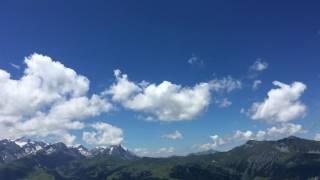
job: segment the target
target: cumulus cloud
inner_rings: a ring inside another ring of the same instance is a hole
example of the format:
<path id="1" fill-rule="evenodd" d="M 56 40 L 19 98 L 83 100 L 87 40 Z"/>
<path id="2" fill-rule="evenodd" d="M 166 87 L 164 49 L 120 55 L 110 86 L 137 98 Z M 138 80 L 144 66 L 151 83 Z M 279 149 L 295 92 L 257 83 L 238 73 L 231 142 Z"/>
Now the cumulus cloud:
<path id="1" fill-rule="evenodd" d="M 320 141 L 320 133 L 317 133 L 314 138 L 314 140 L 319 141 Z"/>
<path id="2" fill-rule="evenodd" d="M 126 108 L 139 112 L 145 113 L 149 119 L 154 119 L 162 121 L 171 121 L 192 120 L 204 111 L 210 103 L 211 91 L 220 92 L 228 92 L 241 87 L 241 82 L 228 77 L 219 80 L 217 79 L 207 82 L 200 83 L 190 87 L 184 87 L 165 80 L 161 84 L 147 83 L 135 83 L 129 80 L 127 74 L 121 74 L 120 70 L 115 70 L 116 81 L 110 88 L 106 90 L 104 94 L 112 96 L 113 101 L 118 102 Z"/>
<path id="3" fill-rule="evenodd" d="M 199 150 L 207 150 L 220 148 L 222 146 L 228 144 L 232 144 L 236 143 L 240 141 L 257 140 L 272 140 L 282 138 L 293 135 L 304 133 L 306 132 L 302 125 L 298 124 L 288 123 L 283 123 L 278 125 L 270 127 L 264 130 L 260 130 L 256 132 L 249 130 L 243 131 L 239 130 L 235 131 L 233 135 L 222 138 L 217 135 L 210 136 L 212 142 L 206 143 L 199 146 L 197 146 Z"/>
<path id="4" fill-rule="evenodd" d="M 50 58 L 50 57 L 35 53 L 30 56 L 25 58 L 24 62 L 26 67 L 22 76 L 20 79 L 12 79 L 10 74 L 6 71 L 0 69 L 0 85 L 1 89 L 0 94 L 0 138 L 16 138 L 22 136 L 40 136 L 42 137 L 51 135 L 56 136 L 60 139 L 68 143 L 72 143 L 76 138 L 67 132 L 73 129 L 81 129 L 84 127 L 83 120 L 89 117 L 97 116 L 101 113 L 109 111 L 112 107 L 110 103 L 100 96 L 95 94 L 90 97 L 87 96 L 89 88 L 89 80 L 84 76 L 78 74 L 72 69 L 66 67 L 61 63 Z"/>
<path id="5" fill-rule="evenodd" d="M 255 133 L 249 130 L 245 131 L 243 131 L 237 130 L 234 135 L 233 138 L 233 139 L 238 140 L 250 140 L 257 139 L 255 140 L 272 139 L 276 139 L 286 137 L 288 136 L 306 132 L 302 125 L 298 124 L 288 123 L 284 123 L 279 125 L 270 127 L 265 130 L 259 130 L 259 131 Z"/>
<path id="6" fill-rule="evenodd" d="M 89 99 L 86 97 L 81 97 L 73 98 L 69 99 L 71 100 L 58 102 L 50 108 L 49 112 L 39 112 L 32 117 L 25 121 L 18 123 L 15 127 L 18 132 L 16 132 L 16 135 L 43 136 L 41 137 L 47 136 L 51 134 L 60 135 L 64 134 L 68 130 L 76 130 L 83 129 L 85 124 L 81 121 L 89 117 L 93 117 L 98 115 L 102 112 L 109 111 L 110 105 L 96 95 L 94 95 Z"/>
<path id="7" fill-rule="evenodd" d="M 214 149 L 218 147 L 227 143 L 226 139 L 222 138 L 217 135 L 212 135 L 211 137 L 210 135 L 211 142 L 203 144 L 197 147 L 201 150 L 204 151 L 206 151 L 212 149 Z"/>
<path id="8" fill-rule="evenodd" d="M 163 135 L 162 137 L 165 138 L 175 140 L 182 139 L 183 137 L 183 136 L 177 129 L 175 132 Z"/>
<path id="9" fill-rule="evenodd" d="M 243 140 L 249 140 L 253 138 L 253 134 L 251 130 L 250 132 L 249 130 L 242 132 L 244 131 L 237 130 L 233 137 L 233 138 Z"/>
<path id="10" fill-rule="evenodd" d="M 123 133 L 122 129 L 119 128 L 106 123 L 99 122 L 91 125 L 91 127 L 96 131 L 87 132 L 83 132 L 83 139 L 86 143 L 90 144 L 99 145 L 116 145 L 120 144 L 123 140 Z"/>
<path id="11" fill-rule="evenodd" d="M 104 92 L 104 94 L 111 94 L 112 96 L 112 100 L 118 102 L 126 101 L 129 98 L 134 94 L 141 91 L 142 89 L 137 85 L 133 82 L 129 81 L 127 75 L 125 74 L 121 74 L 121 71 L 117 69 L 117 70 L 114 71 L 114 75 L 117 83 L 112 85 L 109 89 Z"/>
<path id="12" fill-rule="evenodd" d="M 69 134 L 64 134 L 62 137 L 61 141 L 65 143 L 66 144 L 72 146 L 70 145 L 74 145 L 74 141 L 76 140 L 76 136 Z"/>
<path id="13" fill-rule="evenodd" d="M 191 88 L 184 88 L 179 85 L 172 84 L 171 82 L 165 81 L 158 85 L 152 84 L 145 88 L 143 92 L 137 95 L 133 98 L 129 100 L 125 103 L 125 106 L 136 111 L 141 111 L 149 113 L 164 121 L 169 120 L 190 120 L 199 114 L 208 106 L 210 97 L 209 88 L 207 84 L 203 83 L 195 86 Z"/>
<path id="14" fill-rule="evenodd" d="M 22 78 L 18 80 L 11 79 L 10 74 L 3 70 L 0 70 L 0 81 L 2 89 L 0 96 L 2 100 L 0 103 L 0 114 L 10 116 L 29 115 L 39 110 L 44 106 L 49 106 L 56 101 L 62 99 L 66 96 L 77 97 L 85 94 L 88 90 L 89 82 L 85 77 L 77 74 L 72 70 L 64 67 L 61 63 L 52 61 L 50 57 L 34 54 L 24 60 L 27 65 Z"/>
<path id="15" fill-rule="evenodd" d="M 252 88 L 253 90 L 257 90 L 262 83 L 262 81 L 260 80 L 255 80 L 252 85 Z"/>
<path id="16" fill-rule="evenodd" d="M 276 127 L 274 126 L 270 128 L 267 129 L 267 132 L 266 132 L 269 137 L 284 137 L 292 135 L 299 133 L 302 133 L 306 131 L 300 124 L 284 123 L 283 125 L 282 123 L 280 127 Z"/>
<path id="17" fill-rule="evenodd" d="M 273 84 L 279 88 L 271 89 L 268 93 L 268 97 L 262 102 L 254 102 L 249 112 L 253 120 L 262 120 L 275 123 L 282 122 L 287 122 L 299 118 L 303 117 L 306 113 L 306 107 L 301 101 L 300 103 L 300 98 L 303 93 L 306 89 L 306 85 L 300 82 L 295 82 L 290 85 L 285 84 L 278 81 L 274 81 Z"/>

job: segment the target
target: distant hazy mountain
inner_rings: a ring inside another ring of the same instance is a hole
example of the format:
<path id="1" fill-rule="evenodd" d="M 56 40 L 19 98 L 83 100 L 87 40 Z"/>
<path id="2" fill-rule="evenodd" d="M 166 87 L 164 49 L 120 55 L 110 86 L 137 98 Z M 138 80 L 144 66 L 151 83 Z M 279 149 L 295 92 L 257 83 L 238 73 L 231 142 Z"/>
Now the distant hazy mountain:
<path id="1" fill-rule="evenodd" d="M 183 157 L 155 158 L 139 158 L 121 145 L 115 146 L 96 148 L 89 150 L 83 146 L 72 147 L 68 147 L 62 143 L 51 144 L 47 144 L 39 142 L 16 140 L 4 140 L 0 141 L 0 155 L 1 159 L 0 170 L 0 179 L 5 179 L 7 180 L 16 179 L 99 179 L 166 179 L 199 180 L 214 179 L 245 179 L 316 179 L 320 177 L 320 142 L 293 137 L 289 137 L 276 141 L 249 141 L 243 145 L 226 152 L 207 151 L 193 154 Z M 33 145 L 31 149 L 26 151 L 24 147 L 29 147 Z"/>
<path id="2" fill-rule="evenodd" d="M 252 140 L 241 146 L 235 148 L 227 152 L 221 153 L 217 153 L 213 160 L 221 165 L 230 168 L 242 173 L 242 179 L 249 179 L 258 177 L 261 178 L 265 178 L 274 177 L 271 179 L 293 179 L 291 178 L 305 179 L 320 175 L 320 142 L 311 140 L 302 139 L 297 137 L 292 136 L 287 138 L 276 141 L 256 141 Z"/>
<path id="3" fill-rule="evenodd" d="M 204 151 L 193 153 L 189 154 L 192 155 L 196 155 L 194 156 L 201 155 L 208 155 L 217 153 L 218 151 L 211 149 L 210 150 Z"/>
<path id="4" fill-rule="evenodd" d="M 0 157 L 1 157 L 0 161 L 4 163 L 6 162 L 10 162 L 14 160 L 18 159 L 26 155 L 23 149 L 14 142 L 13 142 L 9 140 L 5 139 L 0 141 Z"/>

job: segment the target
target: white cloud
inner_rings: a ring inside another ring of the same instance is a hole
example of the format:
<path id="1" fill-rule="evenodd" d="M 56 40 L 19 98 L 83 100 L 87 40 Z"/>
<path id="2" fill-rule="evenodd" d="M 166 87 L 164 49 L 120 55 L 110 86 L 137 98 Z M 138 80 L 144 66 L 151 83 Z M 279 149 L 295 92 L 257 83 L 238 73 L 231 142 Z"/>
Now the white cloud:
<path id="1" fill-rule="evenodd" d="M 255 138 L 255 139 L 260 140 L 262 140 L 266 138 L 267 133 L 265 131 L 261 130 L 260 130 L 256 133 Z"/>
<path id="2" fill-rule="evenodd" d="M 85 126 L 82 121 L 86 118 L 96 116 L 111 109 L 112 105 L 98 95 L 87 96 L 89 88 L 89 80 L 85 77 L 78 74 L 73 70 L 64 66 L 60 62 L 52 60 L 50 57 L 35 53 L 25 59 L 26 68 L 23 75 L 20 79 L 12 79 L 10 74 L 4 70 L 0 70 L 0 85 L 1 89 L 0 94 L 0 138 L 16 138 L 22 136 L 40 136 L 42 137 L 52 135 L 69 143 L 74 142 L 74 137 L 67 132 L 73 129 L 81 129 Z"/>
<path id="3" fill-rule="evenodd" d="M 266 70 L 269 66 L 269 64 L 265 61 L 264 61 L 260 58 L 258 58 L 249 68 L 248 74 L 248 78 L 251 79 L 255 78 L 256 77 L 262 72 Z"/>
<path id="4" fill-rule="evenodd" d="M 171 147 L 165 148 L 167 147 L 162 147 L 164 148 L 161 148 L 156 152 L 160 154 L 169 153 L 174 153 L 175 152 L 175 148 Z"/>
<path id="5" fill-rule="evenodd" d="M 28 120 L 20 123 L 15 126 L 16 130 L 17 130 L 16 134 L 21 136 L 25 135 L 40 136 L 47 136 L 51 134 L 60 135 L 64 134 L 68 130 L 72 129 L 77 130 L 81 129 L 85 126 L 82 121 L 87 118 L 97 116 L 102 112 L 107 112 L 111 105 L 107 103 L 98 96 L 94 95 L 89 99 L 86 97 L 82 97 L 72 98 L 67 101 L 61 101 L 52 106 L 50 110 L 46 113 L 40 112 L 36 114 Z"/>
<path id="6" fill-rule="evenodd" d="M 154 119 L 162 121 L 171 121 L 192 120 L 206 110 L 206 109 L 210 103 L 211 91 L 220 92 L 224 91 L 228 92 L 241 87 L 241 82 L 233 79 L 230 77 L 224 78 L 220 80 L 214 80 L 207 82 L 197 84 L 192 87 L 184 87 L 180 85 L 174 84 L 168 81 L 164 81 L 158 85 L 153 83 L 136 83 L 129 81 L 127 75 L 122 73 L 118 70 L 115 70 L 116 81 L 110 88 L 105 91 L 104 95 L 111 95 L 113 100 L 120 103 L 125 107 L 132 110 L 145 113 L 149 119 Z M 128 89 L 124 90 L 125 86 Z"/>
<path id="7" fill-rule="evenodd" d="M 157 151 L 155 153 L 151 154 L 151 156 L 158 157 L 166 157 L 174 155 L 174 154 L 176 151 L 174 147 L 163 147 L 161 148 Z"/>
<path id="8" fill-rule="evenodd" d="M 129 98 L 134 94 L 141 91 L 141 89 L 139 86 L 132 82 L 128 80 L 128 78 L 126 74 L 121 74 L 121 71 L 118 69 L 114 71 L 114 75 L 116 79 L 116 83 L 113 84 L 109 89 L 104 92 L 104 94 L 111 94 L 112 96 L 112 100 L 118 102 L 126 101 Z"/>
<path id="9" fill-rule="evenodd" d="M 231 76 L 228 76 L 221 79 L 216 79 L 209 81 L 210 89 L 216 92 L 224 92 L 222 91 L 230 92 L 237 89 L 241 89 L 242 88 L 242 84 L 241 81 L 233 79 Z"/>
<path id="10" fill-rule="evenodd" d="M 273 138 L 272 137 L 276 138 L 280 137 L 284 137 L 292 135 L 299 133 L 301 133 L 305 132 L 305 131 L 302 126 L 302 125 L 299 124 L 285 123 L 277 127 L 273 126 L 273 127 L 267 129 L 266 133 L 269 137 Z"/>
<path id="11" fill-rule="evenodd" d="M 282 138 L 289 136 L 304 133 L 307 131 L 300 124 L 286 123 L 282 123 L 282 124 L 275 126 L 273 126 L 264 130 L 260 130 L 256 132 L 254 132 L 250 130 L 243 131 L 239 130 L 235 131 L 233 135 L 222 138 L 217 135 L 209 136 L 212 140 L 212 142 L 206 143 L 196 147 L 203 151 L 207 150 L 220 148 L 222 145 L 226 145 L 226 144 L 230 145 L 236 143 L 236 145 L 239 141 L 258 140 L 272 140 Z"/>
<path id="12" fill-rule="evenodd" d="M 303 117 L 306 113 L 306 106 L 300 102 L 300 98 L 303 93 L 306 89 L 306 85 L 300 82 L 295 82 L 290 85 L 285 84 L 278 81 L 275 81 L 272 83 L 280 88 L 271 89 L 268 93 L 268 97 L 262 102 L 255 102 L 252 106 L 250 110 L 251 118 L 254 120 L 264 120 L 268 122 L 287 122 L 299 118 Z"/>
<path id="13" fill-rule="evenodd" d="M 133 151 L 136 155 L 144 157 L 145 156 L 150 156 L 150 153 L 148 149 L 144 148 L 134 148 Z"/>
<path id="14" fill-rule="evenodd" d="M 210 99 L 209 87 L 207 83 L 202 83 L 190 88 L 188 87 L 182 87 L 179 85 L 172 84 L 171 82 L 165 81 L 158 85 L 152 84 L 145 88 L 143 92 L 138 94 L 131 99 L 129 99 L 123 104 L 128 108 L 137 111 L 145 112 L 148 114 L 155 116 L 160 120 L 165 121 L 191 120 L 205 110 L 205 108 L 209 105 Z"/>
<path id="15" fill-rule="evenodd" d="M 73 98 L 67 101 L 63 101 L 62 103 L 58 103 L 50 109 L 49 114 L 49 116 L 53 116 L 53 118 L 58 119 L 82 119 L 99 115 L 102 112 L 106 112 L 110 110 L 111 106 L 111 105 L 97 95 L 93 95 L 89 100 L 87 97 L 81 97 Z"/>
<path id="16" fill-rule="evenodd" d="M 90 144 L 99 145 L 116 145 L 120 144 L 123 140 L 123 133 L 122 129 L 119 128 L 106 123 L 99 122 L 91 125 L 91 127 L 96 130 L 95 131 L 89 132 L 83 132 L 83 139 L 86 143 Z"/>
<path id="17" fill-rule="evenodd" d="M 72 146 L 70 145 L 74 145 L 74 142 L 76 138 L 76 136 L 68 134 L 64 134 L 62 138 L 62 142 L 64 142 L 66 144 Z"/>
<path id="18" fill-rule="evenodd" d="M 210 142 L 211 143 L 207 143 L 199 145 L 198 148 L 200 151 L 208 151 L 208 150 L 216 148 L 216 145 L 215 145 Z"/>
<path id="19" fill-rule="evenodd" d="M 228 98 L 224 98 L 221 100 L 216 100 L 215 103 L 219 105 L 218 106 L 222 108 L 226 108 L 232 105 L 232 103 Z"/>
<path id="20" fill-rule="evenodd" d="M 57 61 L 53 61 L 50 57 L 38 54 L 34 54 L 31 56 L 26 58 L 25 61 L 28 67 L 25 71 L 26 78 L 35 78 L 32 80 L 41 81 L 41 88 L 46 91 L 50 93 L 57 94 L 68 94 L 72 96 L 79 96 L 83 95 L 88 92 L 89 86 L 89 81 L 85 76 L 79 75 L 73 70 L 64 66 L 64 65 Z"/>
<path id="21" fill-rule="evenodd" d="M 244 131 L 237 130 L 233 137 L 235 139 L 244 140 L 248 140 L 253 139 L 253 132 L 248 130 L 243 132 Z"/>
<path id="22" fill-rule="evenodd" d="M 253 83 L 252 88 L 253 90 L 257 90 L 262 83 L 262 81 L 260 80 L 255 80 Z"/>
<path id="23" fill-rule="evenodd" d="M 139 156 L 146 157 L 166 157 L 174 155 L 176 153 L 176 149 L 173 147 L 161 147 L 161 148 L 154 150 L 150 150 L 146 148 L 135 148 L 134 147 L 133 152 Z"/>
<path id="24" fill-rule="evenodd" d="M 254 64 L 250 66 L 250 70 L 253 71 L 262 71 L 267 69 L 269 65 L 267 62 L 263 61 L 259 58 L 260 59 L 258 59 L 253 63 Z"/>
<path id="25" fill-rule="evenodd" d="M 314 138 L 314 140 L 319 141 L 320 141 L 320 133 L 317 133 Z"/>
<path id="26" fill-rule="evenodd" d="M 297 134 L 306 132 L 302 126 L 303 125 L 298 124 L 288 123 L 284 123 L 279 125 L 270 127 L 265 130 L 259 130 L 259 131 L 255 133 L 249 130 L 245 131 L 243 131 L 237 130 L 233 136 L 233 139 L 236 140 L 250 140 L 254 139 L 258 140 L 271 139 L 277 139 Z"/>
<path id="27" fill-rule="evenodd" d="M 217 135 L 213 135 L 209 137 L 211 138 L 210 139 L 213 141 L 205 144 L 200 145 L 198 148 L 202 151 L 206 151 L 212 149 L 214 149 L 218 147 L 227 143 L 227 141 L 223 138 L 222 138 Z"/>
<path id="28" fill-rule="evenodd" d="M 177 129 L 175 132 L 163 135 L 162 137 L 165 138 L 175 140 L 182 139 L 183 137 L 183 136 Z"/>

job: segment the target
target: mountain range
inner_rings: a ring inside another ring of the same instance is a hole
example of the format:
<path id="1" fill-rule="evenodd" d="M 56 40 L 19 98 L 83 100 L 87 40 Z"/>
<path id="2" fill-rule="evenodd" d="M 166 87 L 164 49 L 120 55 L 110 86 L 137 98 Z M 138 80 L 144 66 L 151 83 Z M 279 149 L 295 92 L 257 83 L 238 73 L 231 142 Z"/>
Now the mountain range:
<path id="1" fill-rule="evenodd" d="M 5 139 L 0 141 L 0 179 L 10 180 L 23 179 L 52 179 L 65 180 L 74 179 L 78 180 L 97 179 L 124 179 L 126 180 L 145 179 L 155 180 L 164 179 L 199 180 L 214 179 L 231 179 L 240 180 L 253 179 L 257 180 L 272 179 L 319 179 L 320 175 L 320 142 L 291 136 L 283 139 L 272 141 L 259 141 L 251 140 L 242 145 L 225 152 L 219 152 L 212 150 L 204 152 L 195 153 L 185 156 L 176 156 L 164 158 L 139 157 L 121 145 L 94 148 L 90 150 L 81 145 L 74 147 L 69 147 L 62 143 L 49 144 L 39 141 L 35 141 L 25 138 L 14 140 Z"/>

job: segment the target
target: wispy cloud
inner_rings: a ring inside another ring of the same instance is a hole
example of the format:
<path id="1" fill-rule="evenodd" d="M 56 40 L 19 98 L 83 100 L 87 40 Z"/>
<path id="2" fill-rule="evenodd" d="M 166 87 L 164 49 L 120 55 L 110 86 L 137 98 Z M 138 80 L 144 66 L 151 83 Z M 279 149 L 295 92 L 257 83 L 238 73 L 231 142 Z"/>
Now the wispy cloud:
<path id="1" fill-rule="evenodd" d="M 228 98 L 224 98 L 221 100 L 216 100 L 215 103 L 221 108 L 226 108 L 232 105 L 232 103 Z"/>
<path id="2" fill-rule="evenodd" d="M 182 139 L 183 137 L 183 136 L 177 129 L 175 132 L 167 134 L 165 134 L 161 137 L 174 140 Z"/>
<path id="3" fill-rule="evenodd" d="M 268 69 L 269 65 L 269 63 L 263 60 L 261 59 L 263 58 L 258 58 L 249 68 L 248 74 L 248 78 L 254 78 L 258 76 L 259 74 L 267 69 Z"/>
<path id="4" fill-rule="evenodd" d="M 254 80 L 253 85 L 252 83 L 252 88 L 253 90 L 257 90 L 262 83 L 262 81 L 260 80 Z"/>
<path id="5" fill-rule="evenodd" d="M 155 150 L 151 150 L 146 148 L 137 148 L 133 149 L 133 152 L 138 155 L 144 157 L 166 157 L 174 155 L 176 153 L 176 149 L 173 147 L 162 147 L 160 148 Z"/>
<path id="6" fill-rule="evenodd" d="M 267 69 L 269 65 L 266 61 L 264 61 L 260 58 L 258 58 L 250 67 L 249 69 L 252 71 L 263 71 Z"/>
<path id="7" fill-rule="evenodd" d="M 20 65 L 14 64 L 15 63 L 10 63 L 11 66 L 16 69 L 19 70 L 21 69 Z"/>
<path id="8" fill-rule="evenodd" d="M 205 66 L 204 65 L 204 60 L 194 54 L 187 60 L 187 63 L 191 65 L 195 65 L 201 67 Z"/>

